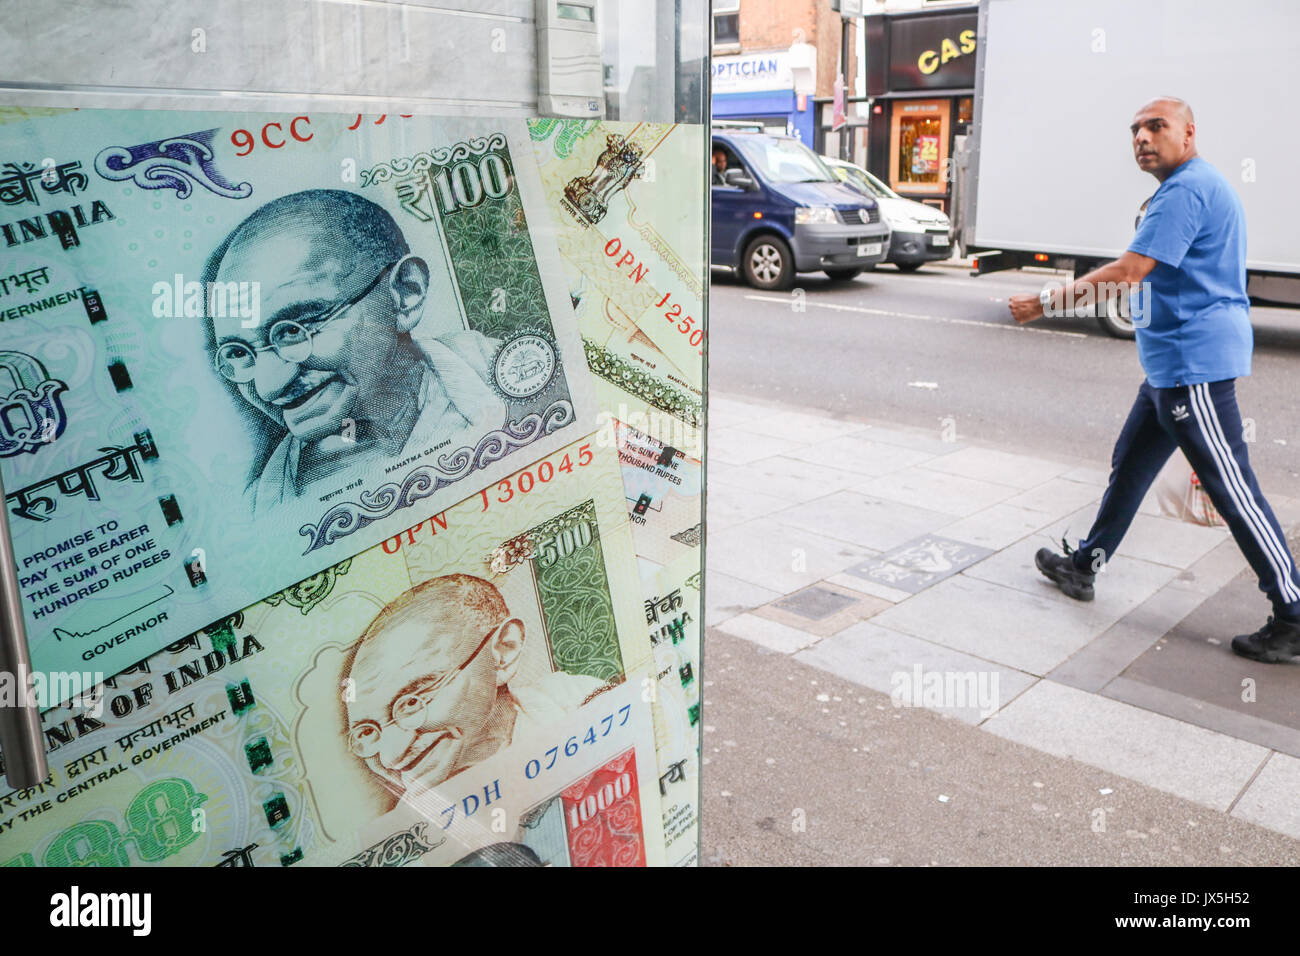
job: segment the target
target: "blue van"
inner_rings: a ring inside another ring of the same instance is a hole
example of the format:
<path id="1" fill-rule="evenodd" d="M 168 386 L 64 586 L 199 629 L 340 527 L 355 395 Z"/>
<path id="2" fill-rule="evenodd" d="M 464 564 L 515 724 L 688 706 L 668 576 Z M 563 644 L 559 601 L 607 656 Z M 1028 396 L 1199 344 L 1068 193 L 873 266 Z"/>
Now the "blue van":
<path id="1" fill-rule="evenodd" d="M 836 280 L 851 280 L 866 267 L 883 261 L 889 250 L 890 230 L 874 200 L 840 182 L 810 149 L 793 137 L 728 129 L 712 130 L 713 162 L 711 264 L 737 269 L 751 286 L 767 290 L 787 289 L 793 284 L 795 273 L 821 271 Z"/>

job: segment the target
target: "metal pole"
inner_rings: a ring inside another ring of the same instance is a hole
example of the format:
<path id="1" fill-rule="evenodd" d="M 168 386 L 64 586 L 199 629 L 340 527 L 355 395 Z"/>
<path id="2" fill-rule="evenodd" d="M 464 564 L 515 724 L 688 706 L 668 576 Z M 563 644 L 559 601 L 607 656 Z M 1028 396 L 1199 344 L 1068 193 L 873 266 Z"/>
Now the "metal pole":
<path id="1" fill-rule="evenodd" d="M 3 753 L 7 783 L 15 790 L 40 784 L 49 776 L 37 702 L 34 695 L 30 656 L 26 636 L 14 556 L 7 517 L 7 506 L 0 507 L 0 679 L 7 675 L 12 681 L 18 698 L 11 706 L 0 706 L 0 749 Z M 3 485 L 0 481 L 0 502 L 5 501 Z"/>
<path id="2" fill-rule="evenodd" d="M 848 120 L 848 99 L 851 87 L 849 57 L 850 59 L 850 17 L 842 17 L 841 56 L 841 67 L 844 96 L 845 125 L 839 130 L 839 159 L 847 161 L 852 161 L 852 128 Z"/>

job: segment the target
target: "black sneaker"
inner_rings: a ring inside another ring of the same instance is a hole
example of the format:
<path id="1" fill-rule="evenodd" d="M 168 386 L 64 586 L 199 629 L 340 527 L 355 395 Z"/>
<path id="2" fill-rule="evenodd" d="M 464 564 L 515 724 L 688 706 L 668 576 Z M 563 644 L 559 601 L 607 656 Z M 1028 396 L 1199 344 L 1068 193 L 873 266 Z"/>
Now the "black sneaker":
<path id="1" fill-rule="evenodd" d="M 1072 550 L 1066 542 L 1062 539 L 1063 555 L 1046 548 L 1039 549 L 1035 557 L 1035 564 L 1042 574 L 1052 581 L 1069 597 L 1082 601 L 1091 601 L 1095 598 L 1094 586 L 1095 574 L 1078 569 L 1071 558 Z"/>
<path id="2" fill-rule="evenodd" d="M 1232 650 L 1240 656 L 1263 662 L 1283 662 L 1300 655 L 1300 623 L 1278 619 L 1270 615 L 1267 622 L 1260 630 L 1248 635 L 1241 635 L 1234 637 L 1231 643 Z"/>

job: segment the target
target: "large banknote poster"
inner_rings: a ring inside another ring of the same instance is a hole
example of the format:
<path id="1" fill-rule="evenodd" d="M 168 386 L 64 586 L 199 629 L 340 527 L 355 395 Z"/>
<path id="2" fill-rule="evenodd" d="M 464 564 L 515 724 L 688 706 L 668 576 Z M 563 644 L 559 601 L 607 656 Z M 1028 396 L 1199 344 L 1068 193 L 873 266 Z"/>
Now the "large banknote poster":
<path id="1" fill-rule="evenodd" d="M 593 429 L 583 355 L 523 122 L 391 116 L 82 111 L 30 117 L 11 109 L 0 127 L 0 249 L 0 461 L 35 667 L 39 672 L 88 668 L 110 674 L 192 631 L 387 537 Z"/>
<path id="2" fill-rule="evenodd" d="M 103 112 L 0 113 L 0 459 L 30 641 L 38 672 L 82 671 L 85 680 L 46 694 L 41 721 L 50 775 L 41 785 L 0 792 L 0 861 L 15 866 L 693 865 L 697 864 L 703 548 L 704 136 L 701 128 L 583 121 L 483 121 L 395 115 Z"/>

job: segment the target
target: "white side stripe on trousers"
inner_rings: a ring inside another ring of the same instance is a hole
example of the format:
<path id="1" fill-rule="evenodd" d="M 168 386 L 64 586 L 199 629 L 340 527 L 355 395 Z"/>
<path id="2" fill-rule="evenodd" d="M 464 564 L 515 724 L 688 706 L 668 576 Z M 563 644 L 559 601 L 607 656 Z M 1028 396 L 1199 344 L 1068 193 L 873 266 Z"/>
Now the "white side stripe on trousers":
<path id="1" fill-rule="evenodd" d="M 1300 589 L 1296 586 L 1288 550 L 1277 538 L 1250 491 L 1221 426 L 1207 384 L 1190 386 L 1189 393 L 1198 425 L 1216 463 L 1227 492 L 1240 512 L 1273 570 L 1280 596 L 1288 603 L 1300 601 Z"/>

